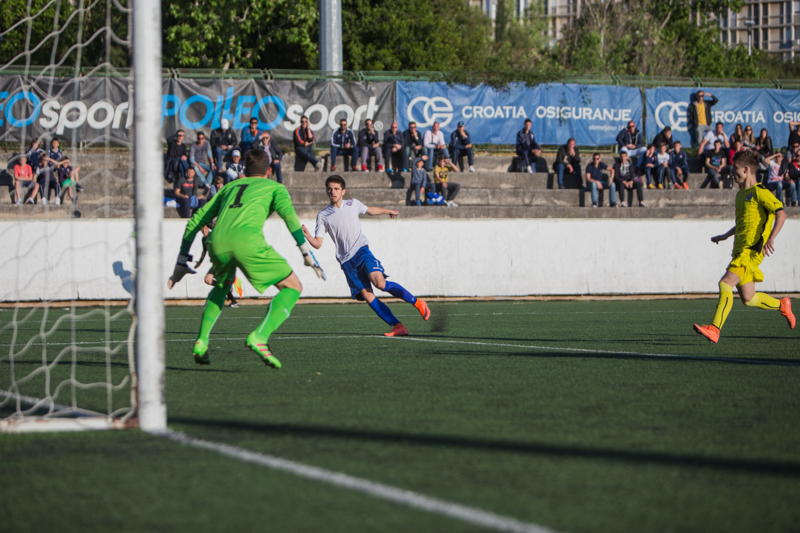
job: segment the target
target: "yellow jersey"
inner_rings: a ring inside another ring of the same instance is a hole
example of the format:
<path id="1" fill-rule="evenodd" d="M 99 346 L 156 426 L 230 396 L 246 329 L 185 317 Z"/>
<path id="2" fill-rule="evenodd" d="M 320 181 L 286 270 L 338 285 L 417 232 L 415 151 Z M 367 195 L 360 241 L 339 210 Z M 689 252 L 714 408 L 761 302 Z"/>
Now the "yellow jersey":
<path id="1" fill-rule="evenodd" d="M 736 222 L 735 238 L 732 256 L 736 257 L 745 251 L 753 251 L 760 254 L 762 246 L 769 237 L 774 223 L 774 214 L 779 210 L 783 209 L 783 203 L 761 184 L 757 184 L 749 188 L 740 189 L 736 196 L 735 202 Z"/>
<path id="2" fill-rule="evenodd" d="M 698 121 L 698 125 L 707 125 L 704 101 L 701 100 L 696 102 L 697 117 Z"/>

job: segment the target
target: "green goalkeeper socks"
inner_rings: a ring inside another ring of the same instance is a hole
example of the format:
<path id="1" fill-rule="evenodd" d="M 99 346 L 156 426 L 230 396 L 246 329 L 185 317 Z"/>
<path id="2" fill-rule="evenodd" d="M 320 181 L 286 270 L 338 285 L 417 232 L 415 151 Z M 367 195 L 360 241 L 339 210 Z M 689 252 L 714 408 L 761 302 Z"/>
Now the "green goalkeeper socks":
<path id="1" fill-rule="evenodd" d="M 200 331 L 198 335 L 198 340 L 203 340 L 207 345 L 209 342 L 210 333 L 221 312 L 224 305 L 225 299 L 229 289 L 215 286 L 208 295 L 203 314 Z"/>
<path id="2" fill-rule="evenodd" d="M 297 290 L 292 288 L 284 288 L 277 293 L 273 298 L 270 304 L 268 312 L 266 316 L 255 332 L 265 340 L 268 340 L 271 334 L 289 317 L 291 312 L 301 293 Z"/>

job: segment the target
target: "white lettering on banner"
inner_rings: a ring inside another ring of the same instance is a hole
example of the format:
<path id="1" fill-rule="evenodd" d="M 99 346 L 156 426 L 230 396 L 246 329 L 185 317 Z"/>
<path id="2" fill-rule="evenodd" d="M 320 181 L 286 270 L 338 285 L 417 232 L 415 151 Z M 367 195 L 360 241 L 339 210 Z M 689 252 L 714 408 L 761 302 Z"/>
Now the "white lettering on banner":
<path id="1" fill-rule="evenodd" d="M 39 123 L 42 128 L 49 129 L 56 128 L 56 134 L 63 134 L 66 129 L 76 129 L 87 123 L 92 129 L 103 129 L 110 125 L 114 129 L 119 129 L 123 112 L 128 114 L 125 128 L 130 128 L 132 124 L 133 114 L 129 112 L 129 102 L 124 102 L 115 107 L 112 103 L 104 100 L 97 102 L 87 109 L 86 104 L 80 101 L 72 101 L 67 103 L 62 107 L 58 101 L 50 99 L 43 104 Z M 101 120 L 97 118 L 98 112 L 105 114 Z M 74 117 L 76 111 L 78 115 Z"/>
<path id="2" fill-rule="evenodd" d="M 523 106 L 508 106 L 466 106 L 461 109 L 461 114 L 463 118 L 497 118 L 510 119 L 522 117 L 528 117 Z"/>
<path id="3" fill-rule="evenodd" d="M 453 107 L 451 102 L 445 98 L 441 97 L 431 97 L 419 96 L 411 100 L 406 110 L 407 117 L 410 122 L 416 122 L 419 129 L 430 126 L 435 122 L 439 122 L 441 129 L 445 127 L 453 120 Z M 418 104 L 424 103 L 421 110 L 423 119 L 421 120 L 414 114 L 415 106 L 419 107 Z M 478 116 L 476 107 L 475 117 Z"/>
<path id="4" fill-rule="evenodd" d="M 91 106 L 88 112 L 87 121 L 90 127 L 96 129 L 102 129 L 111 124 L 114 118 L 115 110 L 113 105 L 105 101 L 100 101 Z M 97 112 L 101 110 L 105 112 L 105 117 L 101 120 L 97 120 Z"/>
<path id="5" fill-rule="evenodd" d="M 773 118 L 774 122 L 781 123 L 786 123 L 794 121 L 800 121 L 800 112 L 785 111 L 778 111 L 774 113 Z"/>
<path id="6" fill-rule="evenodd" d="M 622 122 L 630 121 L 632 110 L 619 108 L 614 109 L 600 108 L 590 108 L 586 107 L 578 108 L 574 107 L 540 106 L 535 109 L 535 116 L 540 119 L 585 120 Z"/>
<path id="7" fill-rule="evenodd" d="M 736 112 L 732 111 L 713 111 L 712 113 L 714 122 L 733 123 L 742 123 L 746 124 L 759 123 L 766 123 L 763 112 L 745 111 L 740 111 Z"/>
<path id="8" fill-rule="evenodd" d="M 62 107 L 58 124 L 56 128 L 56 133 L 60 135 L 64 132 L 65 128 L 74 129 L 80 127 L 85 122 L 87 114 L 87 106 L 81 101 L 72 101 Z M 71 111 L 77 111 L 78 114 L 77 118 L 69 118 Z"/>
<path id="9" fill-rule="evenodd" d="M 294 131 L 300 124 L 300 120 L 303 115 L 307 116 L 309 120 L 309 127 L 314 131 L 322 129 L 327 125 L 332 129 L 338 129 L 339 115 L 343 113 L 348 121 L 349 127 L 355 130 L 359 130 L 362 117 L 373 119 L 378 111 L 377 97 L 369 97 L 368 104 L 356 107 L 355 112 L 350 105 L 346 104 L 337 105 L 329 112 L 327 107 L 322 104 L 314 104 L 304 110 L 301 104 L 293 104 L 286 108 L 286 116 L 287 120 L 283 122 L 283 127 L 288 131 Z M 319 114 L 319 119 L 315 120 L 313 115 Z"/>

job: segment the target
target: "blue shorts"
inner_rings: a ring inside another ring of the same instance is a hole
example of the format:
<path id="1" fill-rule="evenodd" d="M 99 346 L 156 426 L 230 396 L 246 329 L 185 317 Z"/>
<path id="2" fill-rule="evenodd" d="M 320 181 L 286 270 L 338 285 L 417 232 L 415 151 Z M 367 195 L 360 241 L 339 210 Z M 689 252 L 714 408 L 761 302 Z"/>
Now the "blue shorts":
<path id="1" fill-rule="evenodd" d="M 373 288 L 368 275 L 373 272 L 381 272 L 386 277 L 384 270 L 379 260 L 375 258 L 366 245 L 358 250 L 354 256 L 349 260 L 341 265 L 351 291 L 351 295 L 353 299 L 363 290 Z"/>

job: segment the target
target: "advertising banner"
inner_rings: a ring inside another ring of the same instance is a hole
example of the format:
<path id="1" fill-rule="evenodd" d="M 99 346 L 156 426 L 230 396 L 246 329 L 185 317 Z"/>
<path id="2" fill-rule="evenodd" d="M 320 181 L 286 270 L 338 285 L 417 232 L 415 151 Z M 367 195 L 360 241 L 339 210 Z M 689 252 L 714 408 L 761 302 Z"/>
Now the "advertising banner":
<path id="1" fill-rule="evenodd" d="M 754 136 L 758 136 L 761 129 L 766 128 L 773 141 L 774 147 L 784 146 L 789 134 L 789 122 L 800 120 L 800 91 L 773 89 L 725 89 L 705 88 L 705 100 L 709 101 L 709 93 L 720 101 L 711 110 L 713 123 L 720 122 L 724 123 L 724 131 L 729 135 L 733 133 L 736 124 L 752 125 Z M 687 124 L 687 112 L 689 104 L 694 101 L 698 88 L 666 87 L 646 90 L 647 113 L 646 126 L 647 140 L 651 141 L 665 126 L 671 126 L 673 137 L 687 146 L 691 139 Z"/>
<path id="2" fill-rule="evenodd" d="M 219 127 L 222 119 L 227 119 L 239 138 L 252 117 L 257 117 L 261 130 L 270 130 L 274 140 L 288 142 L 303 115 L 308 116 L 311 128 L 317 133 L 317 143 L 327 144 L 338 120 L 345 117 L 353 129 L 361 128 L 366 118 L 373 118 L 376 130 L 382 130 L 394 120 L 394 82 L 346 83 L 334 81 L 293 81 L 164 79 L 162 101 L 153 103 L 162 109 L 162 134 L 165 139 L 179 129 L 186 130 L 188 139 L 194 139 L 195 131 L 204 131 L 208 137 L 210 131 Z M 129 79 L 115 78 L 42 79 L 32 80 L 17 76 L 0 76 L 0 141 L 11 142 L 43 136 L 58 136 L 76 143 L 101 144 L 107 141 L 115 145 L 129 143 L 133 116 Z"/>
<path id="3" fill-rule="evenodd" d="M 522 129 L 525 118 L 532 119 L 532 129 L 539 144 L 562 145 L 571 137 L 575 138 L 578 145 L 594 146 L 615 144 L 615 137 L 631 119 L 641 128 L 642 110 L 641 92 L 638 88 L 606 86 L 588 86 L 569 84 L 550 84 L 528 87 L 522 84 L 513 84 L 505 91 L 483 86 L 472 87 L 442 83 L 414 82 L 397 82 L 397 102 L 398 122 L 401 129 L 406 129 L 411 121 L 417 122 L 418 129 L 425 131 L 437 120 L 448 139 L 458 122 L 463 121 L 474 143 L 515 144 L 516 132 Z"/>

